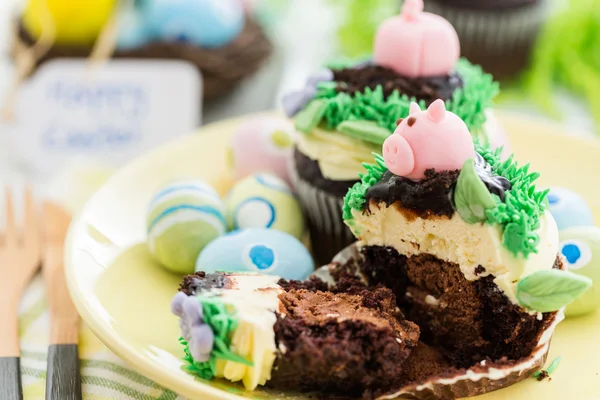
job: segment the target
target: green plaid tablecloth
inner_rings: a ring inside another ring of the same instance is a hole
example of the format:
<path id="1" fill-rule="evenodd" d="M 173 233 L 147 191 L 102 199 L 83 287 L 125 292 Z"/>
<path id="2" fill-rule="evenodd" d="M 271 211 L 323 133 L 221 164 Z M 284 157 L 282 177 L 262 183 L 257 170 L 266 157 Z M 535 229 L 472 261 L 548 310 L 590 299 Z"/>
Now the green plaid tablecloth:
<path id="1" fill-rule="evenodd" d="M 92 332 L 82 321 L 79 347 L 81 362 L 81 368 L 83 399 L 90 400 L 120 400 L 124 399 L 147 400 L 184 400 L 181 396 L 160 386 L 154 382 L 137 373 L 129 366 L 110 351 Z M 49 337 L 49 318 L 43 278 L 38 275 L 29 287 L 21 306 L 20 317 L 21 359 L 21 371 L 24 395 L 25 400 L 45 400 L 47 350 Z"/>

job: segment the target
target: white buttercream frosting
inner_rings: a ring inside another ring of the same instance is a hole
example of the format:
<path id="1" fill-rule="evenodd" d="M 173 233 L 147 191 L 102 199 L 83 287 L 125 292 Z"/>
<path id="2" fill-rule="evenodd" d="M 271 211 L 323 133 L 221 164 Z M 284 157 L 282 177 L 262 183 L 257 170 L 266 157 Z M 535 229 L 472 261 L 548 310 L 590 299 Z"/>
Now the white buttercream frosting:
<path id="1" fill-rule="evenodd" d="M 473 280 L 490 275 L 495 276 L 495 282 L 498 286 L 514 304 L 518 304 L 516 297 L 516 285 L 519 280 L 537 271 L 552 269 L 557 256 L 559 240 L 556 224 L 549 212 L 545 212 L 540 218 L 540 227 L 537 232 L 540 238 L 537 253 L 530 254 L 527 258 L 514 256 L 502 243 L 502 226 L 484 223 L 468 224 L 456 213 L 452 218 L 442 217 L 420 218 L 409 211 L 405 212 L 394 205 L 387 207 L 383 204 L 370 203 L 368 212 L 353 210 L 353 220 L 352 229 L 358 237 L 362 246 L 376 245 L 394 247 L 400 254 L 411 256 L 426 253 L 431 254 L 442 260 L 458 264 L 466 279 Z M 483 273 L 476 274 L 475 269 L 479 266 L 486 268 Z"/>
<path id="2" fill-rule="evenodd" d="M 331 131 L 319 128 L 315 128 L 310 134 L 305 134 L 299 135 L 297 143 L 298 149 L 305 155 L 318 162 L 321 172 L 325 178 L 332 180 L 359 180 L 359 173 L 364 173 L 363 162 L 372 162 L 373 158 L 372 152 L 381 152 L 381 146 L 377 146 L 360 140 L 348 137 L 336 131 Z"/>

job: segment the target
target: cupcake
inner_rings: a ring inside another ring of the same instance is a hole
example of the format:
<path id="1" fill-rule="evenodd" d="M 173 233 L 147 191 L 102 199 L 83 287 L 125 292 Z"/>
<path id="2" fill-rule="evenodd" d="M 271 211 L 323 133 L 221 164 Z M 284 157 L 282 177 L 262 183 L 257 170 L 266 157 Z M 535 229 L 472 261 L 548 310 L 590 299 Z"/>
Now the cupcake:
<path id="1" fill-rule="evenodd" d="M 284 109 L 289 116 L 294 118 L 296 128 L 300 133 L 295 150 L 292 171 L 292 178 L 308 219 L 313 251 L 318 262 L 325 265 L 333 255 L 355 239 L 340 218 L 343 194 L 358 180 L 363 163 L 372 159 L 371 153 L 380 151 L 383 142 L 395 129 L 398 119 L 408 116 L 410 101 L 417 101 L 423 108 L 439 98 L 447 102 L 447 107 L 463 119 L 479 143 L 486 145 L 493 143 L 503 145 L 497 126 L 486 125 L 491 110 L 492 100 L 499 90 L 492 77 L 464 59 L 459 59 L 460 47 L 456 33 L 450 24 L 439 16 L 422 12 L 422 2 L 414 0 L 406 3 L 401 15 L 385 21 L 380 27 L 376 35 L 373 60 L 350 66 L 326 69 L 310 77 L 304 90 L 288 94 L 283 100 Z"/>
<path id="2" fill-rule="evenodd" d="M 428 0 L 425 6 L 427 11 L 440 15 L 447 19 L 456 29 L 462 45 L 462 54 L 472 62 L 481 65 L 498 79 L 503 79 L 513 76 L 519 72 L 527 65 L 537 36 L 549 13 L 550 1 L 546 0 Z"/>
<path id="3" fill-rule="evenodd" d="M 420 398 L 446 399 L 473 396 L 501 388 L 527 378 L 544 363 L 554 327 L 563 317 L 563 308 L 589 288 L 591 280 L 565 271 L 559 252 L 558 228 L 547 208 L 546 191 L 537 191 L 534 183 L 539 174 L 517 165 L 511 158 L 501 162 L 498 152 L 473 144 L 466 125 L 456 115 L 446 111 L 442 101 L 436 101 L 424 112 L 413 102 L 410 115 L 383 144 L 383 157 L 377 155 L 375 164 L 367 165 L 362 180 L 351 189 L 345 199 L 344 218 L 359 241 L 339 257 L 328 271 L 335 277 L 341 268 L 352 269 L 371 286 L 384 285 L 392 290 L 405 317 L 419 326 L 424 347 L 413 349 L 406 363 L 417 362 L 424 348 L 436 360 L 426 372 L 410 374 L 395 395 L 410 395 Z"/>
<path id="4" fill-rule="evenodd" d="M 86 58 L 100 49 L 114 58 L 153 59 L 167 59 L 187 61 L 194 65 L 203 76 L 203 93 L 205 100 L 213 99 L 231 91 L 243 78 L 255 73 L 272 52 L 272 45 L 260 26 L 246 13 L 240 0 L 214 0 L 199 2 L 191 0 L 172 2 L 161 0 L 135 1 L 132 8 L 120 7 L 115 0 L 95 0 L 85 2 L 85 7 L 65 0 L 49 2 L 47 10 L 42 9 L 39 2 L 29 0 L 19 21 L 15 39 L 14 56 L 18 58 L 23 49 L 31 48 L 39 39 L 49 45 L 48 51 L 36 53 L 35 67 L 55 58 Z M 71 15 L 77 15 L 77 23 L 73 22 Z"/>
<path id="5" fill-rule="evenodd" d="M 261 386 L 278 390 L 308 392 L 320 398 L 337 398 L 446 400 L 474 396 L 509 386 L 533 375 L 545 362 L 555 327 L 563 319 L 563 308 L 590 287 L 592 280 L 566 271 L 559 256 L 557 227 L 546 208 L 546 191 L 538 191 L 533 184 L 538 175 L 518 166 L 511 158 L 500 162 L 499 153 L 474 144 L 466 124 L 439 100 L 423 111 L 413 102 L 410 114 L 384 143 L 382 153 L 345 197 L 344 218 L 359 241 L 340 253 L 330 265 L 322 267 L 307 281 L 285 281 L 269 275 L 199 272 L 185 278 L 172 302 L 172 312 L 180 318 L 181 342 L 185 350 L 184 369 L 203 379 L 219 378 L 242 383 L 249 391 Z"/>

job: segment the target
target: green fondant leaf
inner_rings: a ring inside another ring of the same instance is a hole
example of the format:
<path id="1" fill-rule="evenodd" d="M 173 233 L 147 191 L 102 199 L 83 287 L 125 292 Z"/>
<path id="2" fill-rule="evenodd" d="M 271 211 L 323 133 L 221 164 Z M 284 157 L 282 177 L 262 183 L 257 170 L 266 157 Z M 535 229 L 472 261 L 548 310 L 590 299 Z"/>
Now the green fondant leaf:
<path id="1" fill-rule="evenodd" d="M 345 121 L 338 125 L 336 129 L 350 137 L 354 138 L 378 145 L 382 145 L 385 140 L 390 136 L 390 131 L 381 127 L 374 121 L 360 120 L 356 120 L 352 121 Z"/>
<path id="2" fill-rule="evenodd" d="M 592 282 L 589 278 L 569 272 L 555 269 L 549 270 L 539 271 L 526 277 L 518 282 L 516 295 L 520 304 L 529 309 L 540 312 L 550 312 L 558 310 L 570 303 L 582 294 L 591 286 Z"/>
<path id="3" fill-rule="evenodd" d="M 307 133 L 311 132 L 321 121 L 325 113 L 327 107 L 325 101 L 320 99 L 316 99 L 311 101 L 307 107 L 302 110 L 296 115 L 295 120 L 295 127 L 298 131 L 302 132 Z"/>
<path id="4" fill-rule="evenodd" d="M 494 208 L 496 203 L 492 195 L 478 175 L 475 169 L 473 159 L 468 159 L 463 165 L 459 176 L 457 182 L 454 195 L 455 204 L 457 211 L 463 220 L 471 224 L 486 221 L 486 210 Z"/>

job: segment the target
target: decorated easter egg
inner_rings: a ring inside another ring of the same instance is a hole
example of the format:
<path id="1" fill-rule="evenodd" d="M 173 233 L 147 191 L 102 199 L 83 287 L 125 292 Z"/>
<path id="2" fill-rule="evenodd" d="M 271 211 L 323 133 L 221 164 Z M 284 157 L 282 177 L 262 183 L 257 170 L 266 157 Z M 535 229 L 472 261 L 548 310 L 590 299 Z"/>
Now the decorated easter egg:
<path id="1" fill-rule="evenodd" d="M 446 75 L 453 71 L 456 63 L 460 56 L 460 45 L 458 36 L 452 25 L 446 19 L 434 14 L 423 12 L 423 0 L 405 0 L 401 15 L 387 19 L 381 24 L 376 33 L 373 57 L 376 64 L 389 68 L 402 75 L 412 77 L 422 77 Z"/>
<path id="2" fill-rule="evenodd" d="M 139 13 L 134 10 L 129 10 L 121 13 L 119 17 L 117 43 L 117 48 L 120 50 L 125 50 L 138 48 L 143 46 L 151 41 L 151 36 Z"/>
<path id="3" fill-rule="evenodd" d="M 575 227 L 559 231 L 560 240 L 559 251 L 563 258 L 563 262 L 569 271 L 592 279 L 592 286 L 583 295 L 567 306 L 566 311 L 566 316 L 571 317 L 586 314 L 600 308 L 600 228 L 592 226 Z"/>
<path id="4" fill-rule="evenodd" d="M 226 232 L 226 223 L 224 215 L 224 203 L 213 188 L 203 182 L 195 181 L 193 182 L 181 182 L 170 185 L 158 191 L 151 201 L 147 218 L 148 245 L 151 253 L 163 266 L 172 271 L 184 274 L 193 272 L 196 260 L 202 249 L 210 242 Z"/>
<path id="5" fill-rule="evenodd" d="M 549 210 L 556 221 L 559 230 L 579 226 L 594 226 L 594 219 L 591 211 L 583 198 L 572 190 L 560 187 L 552 187 L 547 197 L 549 205 Z"/>
<path id="6" fill-rule="evenodd" d="M 249 228 L 269 228 L 285 232 L 300 239 L 304 231 L 303 215 L 298 202 L 285 182 L 271 174 L 257 174 L 248 177 L 234 185 L 226 198 L 226 205 L 228 226 L 231 230 Z"/>
<path id="7" fill-rule="evenodd" d="M 313 272 L 314 266 L 313 261 L 308 251 L 300 241 L 287 233 L 268 229 L 259 229 L 252 228 L 234 231 L 213 241 L 201 252 L 196 264 L 196 271 L 213 272 L 217 271 L 236 272 L 255 272 L 279 276 L 288 279 L 305 279 Z"/>
<path id="8" fill-rule="evenodd" d="M 242 124 L 232 137 L 231 148 L 231 161 L 237 180 L 258 172 L 269 172 L 290 183 L 288 164 L 292 154 L 295 132 L 293 126 L 288 120 L 278 117 L 256 117 L 248 120 Z"/>
<path id="9" fill-rule="evenodd" d="M 239 0 L 151 0 L 142 9 L 142 13 L 150 31 L 155 38 L 163 40 L 190 43 L 197 46 L 213 48 L 222 46 L 232 41 L 242 32 L 245 21 L 245 12 Z"/>
<path id="10" fill-rule="evenodd" d="M 88 45 L 94 42 L 101 32 L 115 10 L 116 0 L 89 0 L 83 1 L 61 0 L 29 0 L 25 8 L 22 19 L 25 28 L 36 40 L 48 29 L 54 30 L 54 43 L 64 45 Z"/>

